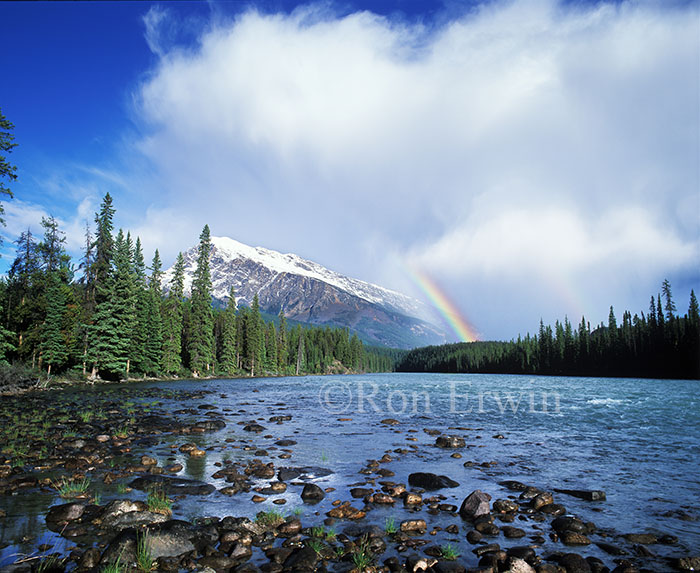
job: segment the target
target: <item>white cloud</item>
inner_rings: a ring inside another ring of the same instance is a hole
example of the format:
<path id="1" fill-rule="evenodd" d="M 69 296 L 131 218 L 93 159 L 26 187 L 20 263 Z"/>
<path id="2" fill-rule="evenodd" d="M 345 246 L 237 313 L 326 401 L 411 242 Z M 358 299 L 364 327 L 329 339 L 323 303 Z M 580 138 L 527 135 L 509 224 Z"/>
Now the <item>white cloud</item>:
<path id="1" fill-rule="evenodd" d="M 308 7 L 287 15 L 267 15 L 252 11 L 203 32 L 195 49 L 166 51 L 136 98 L 149 133 L 137 145 L 157 169 L 158 201 L 147 212 L 143 232 L 164 240 L 170 223 L 191 237 L 172 237 L 180 250 L 192 244 L 206 221 L 214 233 L 301 254 L 346 272 L 398 286 L 403 278 L 382 272 L 383 251 L 418 260 L 450 282 L 457 298 L 463 286 L 481 293 L 480 307 L 494 309 L 494 282 L 509 278 L 517 289 L 527 274 L 530 294 L 545 283 L 570 282 L 623 269 L 608 289 L 592 288 L 592 298 L 605 309 L 613 296 L 629 302 L 630 282 L 643 274 L 645 287 L 677 272 L 699 279 L 689 268 L 698 262 L 698 153 L 700 41 L 697 34 L 698 9 L 631 2 L 565 8 L 553 0 L 493 2 L 438 28 L 396 22 L 365 12 L 337 18 L 324 7 Z M 511 328 L 486 317 L 483 331 L 505 337 Z"/>

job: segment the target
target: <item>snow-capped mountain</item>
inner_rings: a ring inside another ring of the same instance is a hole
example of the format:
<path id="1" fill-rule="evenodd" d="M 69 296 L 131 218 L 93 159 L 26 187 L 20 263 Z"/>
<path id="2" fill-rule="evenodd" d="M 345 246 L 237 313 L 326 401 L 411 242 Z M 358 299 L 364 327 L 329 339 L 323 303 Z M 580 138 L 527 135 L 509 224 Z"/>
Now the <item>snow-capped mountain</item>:
<path id="1" fill-rule="evenodd" d="M 222 302 L 227 300 L 231 286 L 235 291 L 236 303 L 250 306 L 256 292 L 263 311 L 276 314 L 282 309 L 287 318 L 311 324 L 348 327 L 368 343 L 397 347 L 410 347 L 444 342 L 445 334 L 440 328 L 420 318 L 427 311 L 422 303 L 401 293 L 343 275 L 293 254 L 286 254 L 260 247 L 252 247 L 227 237 L 212 237 L 210 264 L 214 298 Z M 185 261 L 185 292 L 189 295 L 197 258 L 197 245 L 183 253 Z M 174 272 L 172 267 L 164 273 L 164 285 L 168 285 Z"/>

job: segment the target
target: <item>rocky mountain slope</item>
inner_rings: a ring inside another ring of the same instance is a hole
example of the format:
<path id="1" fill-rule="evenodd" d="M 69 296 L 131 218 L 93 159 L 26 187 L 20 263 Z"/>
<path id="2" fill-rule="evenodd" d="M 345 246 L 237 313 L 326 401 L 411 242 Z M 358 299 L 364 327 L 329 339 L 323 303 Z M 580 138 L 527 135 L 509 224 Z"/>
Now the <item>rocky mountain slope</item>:
<path id="1" fill-rule="evenodd" d="M 250 305 L 257 292 L 262 311 L 276 314 L 282 309 L 287 318 L 310 324 L 346 327 L 357 334 L 365 343 L 402 348 L 445 342 L 445 334 L 442 329 L 420 318 L 426 310 L 421 302 L 395 291 L 343 275 L 293 254 L 285 254 L 260 247 L 251 247 L 227 237 L 212 237 L 212 249 L 210 260 L 214 298 L 221 302 L 227 302 L 230 286 L 234 287 L 237 304 Z M 185 261 L 185 290 L 188 295 L 196 265 L 197 249 L 196 245 L 183 254 Z M 168 284 L 174 271 L 171 267 L 165 272 L 164 285 Z"/>

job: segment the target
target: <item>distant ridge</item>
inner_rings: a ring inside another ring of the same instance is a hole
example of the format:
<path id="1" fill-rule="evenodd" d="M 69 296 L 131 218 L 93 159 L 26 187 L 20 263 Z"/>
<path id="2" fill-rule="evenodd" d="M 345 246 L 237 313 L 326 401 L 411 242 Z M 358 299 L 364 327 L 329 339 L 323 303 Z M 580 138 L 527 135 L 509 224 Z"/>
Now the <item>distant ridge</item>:
<path id="1" fill-rule="evenodd" d="M 425 304 L 396 291 L 346 276 L 290 253 L 285 254 L 261 247 L 252 247 L 227 237 L 212 237 L 212 248 L 210 259 L 214 298 L 221 302 L 227 301 L 231 285 L 235 290 L 237 304 L 251 305 L 254 295 L 258 294 L 260 305 L 264 311 L 275 314 L 283 310 L 286 317 L 305 323 L 349 328 L 366 343 L 399 348 L 408 348 L 446 342 L 445 333 L 441 328 L 421 318 L 426 312 Z M 196 245 L 183 253 L 185 261 L 185 292 L 189 294 L 196 264 L 197 250 Z M 164 284 L 168 285 L 173 273 L 172 267 L 164 273 Z"/>

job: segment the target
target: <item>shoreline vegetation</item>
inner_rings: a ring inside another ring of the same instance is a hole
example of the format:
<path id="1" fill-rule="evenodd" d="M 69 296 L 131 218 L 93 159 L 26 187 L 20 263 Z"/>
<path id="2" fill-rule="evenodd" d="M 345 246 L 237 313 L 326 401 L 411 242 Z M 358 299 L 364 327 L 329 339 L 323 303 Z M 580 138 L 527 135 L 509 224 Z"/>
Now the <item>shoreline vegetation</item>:
<path id="1" fill-rule="evenodd" d="M 529 334 L 508 342 L 492 341 L 450 344 L 418 348 L 407 352 L 397 363 L 395 370 L 399 372 L 419 372 L 507 374 L 675 379 L 700 379 L 700 310 L 695 293 L 691 289 L 688 310 L 683 316 L 678 315 L 669 280 L 664 280 L 661 293 L 651 297 L 648 313 L 633 314 L 625 310 L 619 326 L 613 307 L 610 307 L 608 322 L 591 329 L 591 324 L 583 316 L 578 326 L 573 326 L 566 316 L 563 322 L 557 321 L 554 328 L 540 321 L 539 332 L 533 336 Z"/>
<path id="2" fill-rule="evenodd" d="M 65 236 L 54 217 L 42 218 L 43 238 L 37 242 L 29 229 L 17 239 L 17 254 L 6 279 L 0 280 L 0 363 L 20 363 L 45 372 L 48 377 L 58 374 L 68 379 L 115 380 L 139 378 L 236 376 L 287 375 L 390 371 L 394 365 L 393 350 L 364 346 L 358 336 L 346 329 L 296 324 L 290 327 L 281 308 L 275 320 L 265 321 L 256 295 L 250 308 L 236 303 L 232 288 L 225 308 L 214 308 L 209 260 L 211 246 L 209 228 L 205 226 L 200 237 L 197 262 L 189 298 L 185 296 L 184 258 L 179 254 L 171 282 L 163 286 L 160 256 L 156 249 L 151 266 L 146 268 L 140 240 L 120 229 L 114 236 L 112 223 L 115 212 L 110 195 L 106 194 L 95 218 L 95 234 L 86 227 L 84 255 L 76 269 L 65 249 Z"/>

